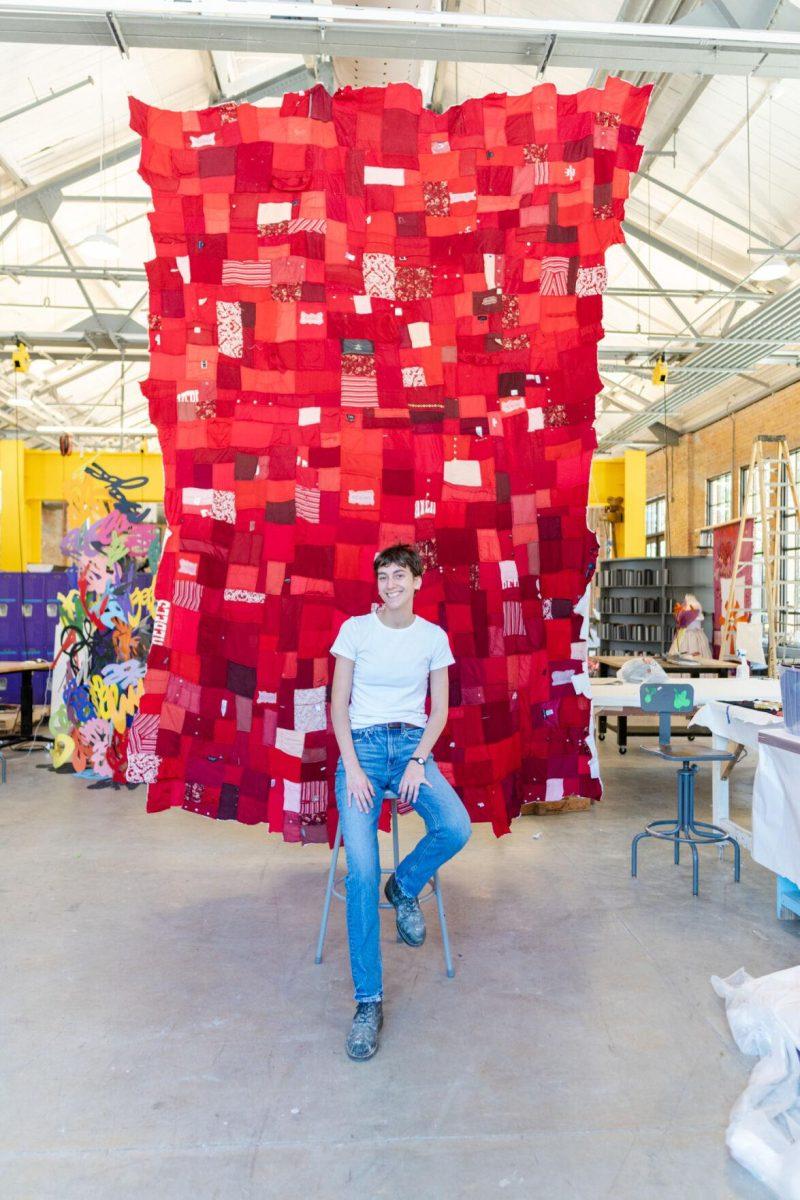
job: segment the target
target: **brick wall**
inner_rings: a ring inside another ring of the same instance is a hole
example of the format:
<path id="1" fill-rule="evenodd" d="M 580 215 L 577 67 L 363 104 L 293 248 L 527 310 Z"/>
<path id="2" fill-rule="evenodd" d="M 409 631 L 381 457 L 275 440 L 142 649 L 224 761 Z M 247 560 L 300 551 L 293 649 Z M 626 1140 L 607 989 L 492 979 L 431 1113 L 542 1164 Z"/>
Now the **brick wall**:
<path id="1" fill-rule="evenodd" d="M 800 383 L 780 391 L 682 438 L 677 446 L 653 452 L 647 456 L 647 499 L 668 494 L 668 553 L 677 555 L 696 554 L 698 539 L 697 530 L 706 523 L 706 480 L 728 471 L 732 472 L 733 517 L 738 516 L 740 468 L 749 464 L 754 436 L 761 434 L 786 434 L 790 451 L 800 447 Z"/>

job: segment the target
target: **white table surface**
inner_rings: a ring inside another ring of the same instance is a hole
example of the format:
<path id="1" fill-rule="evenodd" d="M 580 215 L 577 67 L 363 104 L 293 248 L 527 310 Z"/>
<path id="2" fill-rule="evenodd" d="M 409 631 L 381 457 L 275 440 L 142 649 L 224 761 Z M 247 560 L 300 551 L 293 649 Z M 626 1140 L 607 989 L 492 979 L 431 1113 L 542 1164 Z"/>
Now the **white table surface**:
<path id="1" fill-rule="evenodd" d="M 753 787 L 753 859 L 779 876 L 791 880 L 796 886 L 800 886 L 800 788 L 797 783 L 800 769 L 800 737 L 791 734 L 781 723 L 760 732 L 758 738 L 759 761 Z"/>
<path id="2" fill-rule="evenodd" d="M 738 700 L 753 700 L 780 701 L 780 686 L 778 680 L 754 678 L 744 679 L 707 677 L 682 681 L 671 676 L 667 683 L 676 684 L 684 682 L 693 689 L 695 710 L 713 701 L 728 703 Z M 590 682 L 591 697 L 595 711 L 640 710 L 640 683 L 627 683 L 613 678 L 592 678 Z M 744 712 L 757 710 L 738 710 Z"/>

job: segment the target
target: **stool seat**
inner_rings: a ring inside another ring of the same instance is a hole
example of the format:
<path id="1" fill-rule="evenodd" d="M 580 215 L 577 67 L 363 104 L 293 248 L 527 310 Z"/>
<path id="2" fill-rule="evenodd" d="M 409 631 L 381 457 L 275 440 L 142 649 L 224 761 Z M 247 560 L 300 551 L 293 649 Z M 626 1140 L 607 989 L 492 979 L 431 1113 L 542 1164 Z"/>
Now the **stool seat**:
<path id="1" fill-rule="evenodd" d="M 727 751 L 701 748 L 694 748 L 690 751 L 669 744 L 655 747 L 636 747 L 641 752 L 656 756 L 671 761 L 700 762 L 729 761 L 734 759 L 735 755 Z"/>
<path id="2" fill-rule="evenodd" d="M 323 906 L 323 911 L 315 958 L 315 964 L 321 964 L 332 898 L 346 901 L 346 894 L 337 887 L 347 879 L 347 871 L 337 877 L 336 873 L 342 842 L 342 826 L 339 820 L 331 857 Z M 446 974 L 448 978 L 454 978 L 455 972 L 450 945 L 438 870 L 417 898 L 421 904 L 435 897 L 441 932 Z M 391 812 L 393 859 L 392 867 L 380 867 L 380 876 L 390 876 L 397 870 L 400 860 L 398 821 L 398 797 L 396 793 L 387 789 L 382 799 L 391 801 Z M 378 908 L 383 909 L 394 909 L 393 904 L 379 899 Z M 401 940 L 398 933 L 397 940 Z"/>

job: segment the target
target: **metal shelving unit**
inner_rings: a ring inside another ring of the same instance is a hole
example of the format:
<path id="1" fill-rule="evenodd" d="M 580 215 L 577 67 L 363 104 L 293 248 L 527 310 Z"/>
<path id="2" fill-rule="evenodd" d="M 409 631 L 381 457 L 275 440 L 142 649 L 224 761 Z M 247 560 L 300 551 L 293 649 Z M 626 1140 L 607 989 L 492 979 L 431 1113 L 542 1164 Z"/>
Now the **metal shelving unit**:
<path id="1" fill-rule="evenodd" d="M 613 559 L 603 562 L 599 570 L 600 641 L 602 654 L 663 654 L 668 650 L 674 634 L 673 607 L 688 591 L 697 596 L 705 615 L 704 627 L 710 643 L 712 634 L 713 594 L 713 563 L 709 557 L 669 556 L 670 557 Z"/>

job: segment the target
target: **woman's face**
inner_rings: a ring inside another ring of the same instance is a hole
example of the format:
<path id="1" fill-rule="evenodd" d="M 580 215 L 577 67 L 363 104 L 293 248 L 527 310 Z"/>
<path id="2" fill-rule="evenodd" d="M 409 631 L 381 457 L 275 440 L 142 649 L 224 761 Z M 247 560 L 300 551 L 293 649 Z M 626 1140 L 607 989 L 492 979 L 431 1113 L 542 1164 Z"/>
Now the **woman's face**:
<path id="1" fill-rule="evenodd" d="M 421 584 L 421 578 L 415 577 L 409 568 L 398 564 L 390 564 L 379 570 L 376 577 L 379 595 L 384 605 L 391 610 L 396 610 L 412 604 L 414 594 Z"/>

